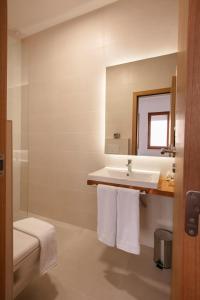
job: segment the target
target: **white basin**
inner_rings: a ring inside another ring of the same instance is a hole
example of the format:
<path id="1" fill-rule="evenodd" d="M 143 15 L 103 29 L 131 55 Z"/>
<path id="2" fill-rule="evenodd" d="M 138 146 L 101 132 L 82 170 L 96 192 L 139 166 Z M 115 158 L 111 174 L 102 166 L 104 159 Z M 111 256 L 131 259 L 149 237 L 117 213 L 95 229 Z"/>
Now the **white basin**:
<path id="1" fill-rule="evenodd" d="M 102 169 L 101 169 L 89 174 L 88 176 L 88 180 L 98 181 L 108 183 L 112 183 L 125 185 L 156 189 L 158 186 L 159 179 L 160 175 L 160 171 L 151 171 L 132 169 L 132 171 L 129 175 L 128 177 L 127 173 L 128 173 L 127 169 L 123 168 L 118 168 L 106 167 Z"/>

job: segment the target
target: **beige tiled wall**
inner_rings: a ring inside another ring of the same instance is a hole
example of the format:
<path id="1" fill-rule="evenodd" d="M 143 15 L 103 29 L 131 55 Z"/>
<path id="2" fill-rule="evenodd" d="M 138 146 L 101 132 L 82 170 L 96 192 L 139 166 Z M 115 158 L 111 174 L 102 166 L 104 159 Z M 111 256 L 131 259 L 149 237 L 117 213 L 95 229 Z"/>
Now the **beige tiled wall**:
<path id="1" fill-rule="evenodd" d="M 23 40 L 23 50 L 26 55 L 27 63 L 27 73 L 29 77 L 29 148 L 30 152 L 29 185 L 29 208 L 30 212 L 96 230 L 96 188 L 86 186 L 86 179 L 88 173 L 104 166 L 105 162 L 104 151 L 105 127 L 105 100 L 106 66 L 176 52 L 177 48 L 177 1 L 149 0 L 122 0 L 109 6 L 87 15 L 55 27 Z"/>

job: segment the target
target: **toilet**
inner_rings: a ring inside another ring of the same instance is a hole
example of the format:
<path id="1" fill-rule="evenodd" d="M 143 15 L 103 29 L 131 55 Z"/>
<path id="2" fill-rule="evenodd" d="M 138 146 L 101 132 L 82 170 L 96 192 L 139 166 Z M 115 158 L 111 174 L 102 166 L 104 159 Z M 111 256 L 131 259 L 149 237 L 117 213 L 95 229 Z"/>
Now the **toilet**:
<path id="1" fill-rule="evenodd" d="M 55 226 L 45 221 L 32 217 L 28 217 L 17 221 L 13 223 L 13 276 L 14 298 L 36 277 L 44 274 L 57 265 L 57 252 L 56 233 Z"/>
<path id="2" fill-rule="evenodd" d="M 14 245 L 13 250 L 13 268 L 14 280 L 13 284 L 14 288 L 14 298 L 28 285 L 33 278 L 40 275 L 39 269 L 40 247 L 40 243 L 38 239 L 32 236 L 20 231 L 14 229 L 13 232 Z"/>

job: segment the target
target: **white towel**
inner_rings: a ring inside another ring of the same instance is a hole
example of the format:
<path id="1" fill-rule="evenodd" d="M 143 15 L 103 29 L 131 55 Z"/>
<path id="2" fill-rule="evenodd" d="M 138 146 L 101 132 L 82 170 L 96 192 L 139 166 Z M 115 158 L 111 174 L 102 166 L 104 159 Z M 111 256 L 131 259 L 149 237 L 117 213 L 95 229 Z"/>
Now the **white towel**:
<path id="1" fill-rule="evenodd" d="M 140 255 L 140 246 L 139 237 L 140 227 L 139 220 L 140 222 L 139 213 L 139 191 L 130 189 L 123 188 L 119 188 L 117 198 L 117 248 L 135 254 Z"/>
<path id="2" fill-rule="evenodd" d="M 57 263 L 57 253 L 56 236 L 55 227 L 52 225 L 44 221 L 34 218 L 26 218 L 21 220 L 14 222 L 14 229 L 18 230 L 35 237 L 40 241 L 40 248 L 41 246 L 40 255 L 40 273 L 43 274 L 47 272 L 49 268 L 54 267 Z"/>
<path id="3" fill-rule="evenodd" d="M 97 229 L 98 235 L 98 239 L 102 242 L 109 246 L 110 246 L 114 247 L 116 243 L 116 236 L 117 222 L 116 218 L 117 212 L 117 189 L 113 187 L 104 185 L 98 185 L 97 191 L 98 211 Z"/>

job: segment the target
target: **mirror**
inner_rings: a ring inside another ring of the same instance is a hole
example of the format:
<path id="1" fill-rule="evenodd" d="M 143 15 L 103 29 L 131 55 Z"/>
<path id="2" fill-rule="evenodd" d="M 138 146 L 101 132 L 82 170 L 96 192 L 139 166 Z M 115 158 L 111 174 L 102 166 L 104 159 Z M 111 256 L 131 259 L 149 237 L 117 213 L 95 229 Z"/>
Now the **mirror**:
<path id="1" fill-rule="evenodd" d="M 109 67 L 106 70 L 106 117 L 105 154 L 139 155 L 161 156 L 161 148 L 175 145 L 175 109 L 176 87 L 176 75 L 177 53 L 171 54 Z"/>

